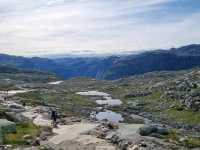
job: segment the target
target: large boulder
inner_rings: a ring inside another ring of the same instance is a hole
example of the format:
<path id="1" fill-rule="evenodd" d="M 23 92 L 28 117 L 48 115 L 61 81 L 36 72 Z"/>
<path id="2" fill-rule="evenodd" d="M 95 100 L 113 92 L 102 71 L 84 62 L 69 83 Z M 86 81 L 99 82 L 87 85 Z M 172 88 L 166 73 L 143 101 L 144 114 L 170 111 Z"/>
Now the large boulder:
<path id="1" fill-rule="evenodd" d="M 195 111 L 199 111 L 200 109 L 200 98 L 198 97 L 190 97 L 185 100 L 185 105 L 189 108 L 190 108 Z"/>
<path id="2" fill-rule="evenodd" d="M 79 122 L 81 122 L 81 119 L 77 117 L 66 117 L 61 119 L 60 118 L 60 123 L 64 125 L 73 124 Z"/>
<path id="3" fill-rule="evenodd" d="M 157 133 L 161 135 L 168 135 L 169 133 L 169 129 L 162 127 L 157 127 Z"/>
<path id="4" fill-rule="evenodd" d="M 26 109 L 21 105 L 14 103 L 12 104 L 10 104 L 9 107 L 11 109 L 24 109 L 22 110 Z"/>
<path id="5" fill-rule="evenodd" d="M 125 95 L 125 98 L 131 98 L 140 97 L 144 97 L 152 94 L 152 92 L 148 92 L 147 90 L 147 92 L 143 91 L 138 91 L 134 93 L 132 93 Z"/>
<path id="6" fill-rule="evenodd" d="M 24 122 L 28 121 L 28 118 L 23 115 L 20 113 L 10 112 L 6 112 L 7 117 L 8 117 L 12 120 L 18 122 Z"/>
<path id="7" fill-rule="evenodd" d="M 131 117 L 135 124 L 136 123 L 141 123 L 141 124 L 145 122 L 145 121 L 144 117 L 142 117 L 138 115 L 132 114 Z"/>
<path id="8" fill-rule="evenodd" d="M 23 106 L 13 102 L 13 103 L 8 104 L 7 107 L 8 107 L 8 111 L 16 113 L 20 113 L 25 111 L 25 108 Z"/>
<path id="9" fill-rule="evenodd" d="M 139 129 L 139 134 L 143 136 L 147 136 L 153 133 L 157 132 L 157 127 L 151 125 L 149 126 L 144 126 Z"/>
<path id="10" fill-rule="evenodd" d="M 158 125 L 148 125 L 144 126 L 139 129 L 139 134 L 143 136 L 148 136 L 163 135 L 168 135 L 169 133 L 169 129 L 165 127 Z"/>

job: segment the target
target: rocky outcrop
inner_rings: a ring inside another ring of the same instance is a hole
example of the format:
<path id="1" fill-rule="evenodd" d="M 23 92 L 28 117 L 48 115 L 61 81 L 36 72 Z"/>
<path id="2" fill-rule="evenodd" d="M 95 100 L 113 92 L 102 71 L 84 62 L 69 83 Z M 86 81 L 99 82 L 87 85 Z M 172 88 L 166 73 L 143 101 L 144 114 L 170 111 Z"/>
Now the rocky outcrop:
<path id="1" fill-rule="evenodd" d="M 200 84 L 200 77 L 199 73 L 197 76 L 197 72 L 193 71 L 194 72 L 190 72 L 190 73 L 183 76 L 179 79 L 176 79 L 168 84 L 165 92 L 162 96 L 162 98 L 164 98 L 173 99 L 178 101 L 187 108 L 191 109 L 194 111 L 200 111 L 200 90 L 199 92 Z"/>
<path id="2" fill-rule="evenodd" d="M 151 94 L 152 94 L 152 92 L 138 91 L 137 92 L 125 95 L 125 98 L 129 98 L 142 97 L 147 96 Z"/>
<path id="3" fill-rule="evenodd" d="M 168 129 L 162 125 L 147 125 L 145 126 L 140 128 L 139 130 L 139 134 L 143 136 L 147 136 L 160 137 L 163 135 L 168 135 L 169 133 L 169 129 Z"/>

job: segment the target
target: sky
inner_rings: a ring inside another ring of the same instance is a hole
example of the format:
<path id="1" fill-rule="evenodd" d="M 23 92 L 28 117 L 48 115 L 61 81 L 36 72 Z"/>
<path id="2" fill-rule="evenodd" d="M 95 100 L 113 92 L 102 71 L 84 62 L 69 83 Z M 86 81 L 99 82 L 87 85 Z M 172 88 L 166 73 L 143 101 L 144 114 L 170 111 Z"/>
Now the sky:
<path id="1" fill-rule="evenodd" d="M 16 55 L 22 55 L 26 56 L 37 55 L 37 56 L 51 54 L 109 54 L 124 53 L 132 51 L 138 51 L 156 49 L 162 48 L 163 49 L 195 43 L 200 43 L 200 0 L 0 0 L 0 53 L 4 53 Z"/>

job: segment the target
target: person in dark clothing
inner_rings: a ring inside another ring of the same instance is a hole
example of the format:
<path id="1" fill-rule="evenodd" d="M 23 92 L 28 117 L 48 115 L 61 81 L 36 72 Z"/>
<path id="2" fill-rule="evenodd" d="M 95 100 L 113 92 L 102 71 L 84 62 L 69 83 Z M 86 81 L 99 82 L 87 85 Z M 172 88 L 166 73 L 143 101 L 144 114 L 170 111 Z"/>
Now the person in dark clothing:
<path id="1" fill-rule="evenodd" d="M 22 106 L 25 107 L 26 105 L 26 103 L 24 102 L 22 102 Z"/>
<path id="2" fill-rule="evenodd" d="M 57 115 L 56 111 L 55 110 L 51 110 L 51 117 L 53 126 L 56 127 Z"/>

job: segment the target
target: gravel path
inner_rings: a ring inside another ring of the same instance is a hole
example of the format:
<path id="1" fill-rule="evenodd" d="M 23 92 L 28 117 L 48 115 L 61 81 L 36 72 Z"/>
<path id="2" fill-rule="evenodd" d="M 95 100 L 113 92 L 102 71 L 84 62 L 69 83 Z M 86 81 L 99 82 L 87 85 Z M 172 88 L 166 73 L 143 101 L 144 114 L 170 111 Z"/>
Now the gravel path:
<path id="1" fill-rule="evenodd" d="M 49 143 L 51 143 L 55 145 L 55 149 L 72 150 L 112 150 L 116 150 L 115 146 L 111 145 L 111 144 L 104 140 L 91 135 L 83 134 L 86 133 L 88 131 L 92 130 L 98 126 L 98 124 L 92 123 L 76 123 L 78 124 L 68 125 L 64 125 L 60 126 L 56 129 L 53 130 L 53 132 L 58 135 L 56 135 L 49 140 Z"/>
<path id="2" fill-rule="evenodd" d="M 95 128 L 99 124 L 87 123 L 77 123 L 79 124 L 67 125 L 60 126 L 57 128 L 53 129 L 53 132 L 56 134 L 58 134 L 49 140 L 49 141 L 53 143 L 54 144 L 59 144 L 63 142 L 63 141 L 67 141 L 76 139 L 77 138 L 82 134 Z"/>

